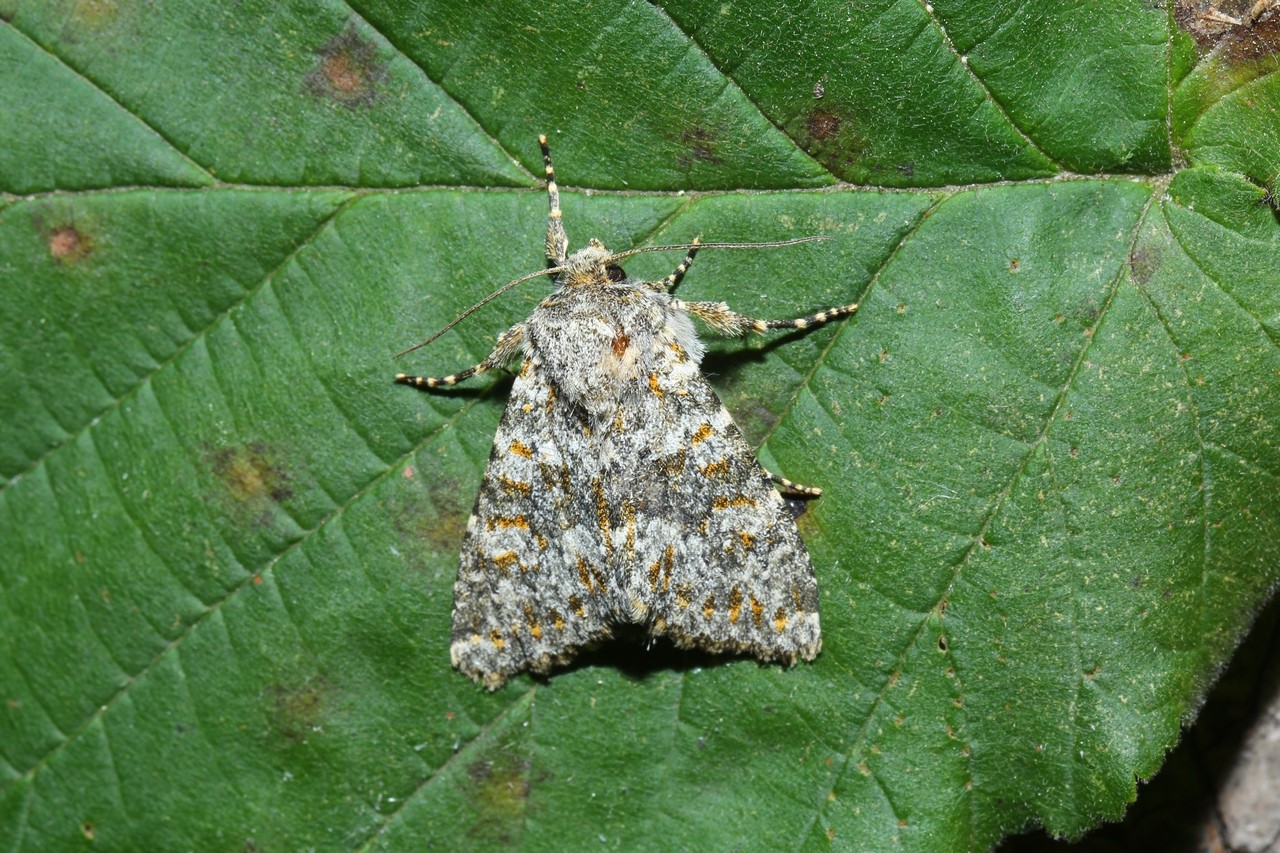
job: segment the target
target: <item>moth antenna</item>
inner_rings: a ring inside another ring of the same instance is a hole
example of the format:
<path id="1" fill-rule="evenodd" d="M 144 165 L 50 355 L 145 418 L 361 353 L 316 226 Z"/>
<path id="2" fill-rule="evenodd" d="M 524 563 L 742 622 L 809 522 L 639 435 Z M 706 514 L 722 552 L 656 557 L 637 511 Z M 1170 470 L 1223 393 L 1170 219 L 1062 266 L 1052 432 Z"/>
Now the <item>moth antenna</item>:
<path id="1" fill-rule="evenodd" d="M 396 359 L 428 345 L 453 328 L 472 313 L 505 293 L 519 284 L 534 278 L 538 278 L 545 275 L 552 275 L 565 271 L 564 267 L 555 267 L 524 275 L 510 282 L 472 305 L 461 313 L 452 321 L 425 340 L 398 353 L 392 358 Z"/>
<path id="2" fill-rule="evenodd" d="M 734 249 L 754 249 L 782 247 L 806 243 L 826 241 L 833 238 L 825 235 L 814 235 L 780 241 L 735 243 L 731 242 L 717 242 L 705 243 L 649 246 L 632 249 L 614 254 L 608 257 L 605 262 L 611 263 L 630 256 L 646 252 L 667 251 L 686 251 L 690 249 L 700 250 L 717 248 Z"/>

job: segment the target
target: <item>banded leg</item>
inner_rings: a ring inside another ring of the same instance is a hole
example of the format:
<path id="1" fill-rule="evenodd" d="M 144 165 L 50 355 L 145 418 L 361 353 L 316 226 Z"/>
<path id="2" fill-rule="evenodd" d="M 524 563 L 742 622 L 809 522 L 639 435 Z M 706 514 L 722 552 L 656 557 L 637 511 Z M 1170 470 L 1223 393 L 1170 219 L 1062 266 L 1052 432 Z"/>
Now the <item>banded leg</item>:
<path id="1" fill-rule="evenodd" d="M 439 386 L 451 386 L 494 369 L 504 367 L 518 353 L 524 334 L 524 324 L 517 324 L 504 332 L 499 336 L 493 349 L 487 357 L 477 365 L 443 377 L 435 377 L 413 376 L 402 373 L 395 375 L 395 382 L 421 388 L 435 388 Z"/>
<path id="2" fill-rule="evenodd" d="M 669 291 L 677 286 L 693 262 L 698 251 L 700 242 L 700 238 L 694 238 L 692 242 L 692 246 L 683 260 L 673 272 L 658 282 L 659 287 L 664 291 Z"/>
<path id="3" fill-rule="evenodd" d="M 739 336 L 748 332 L 762 333 L 772 329 L 804 329 L 852 314 L 859 307 L 855 304 L 828 309 L 805 317 L 788 320 L 765 320 L 751 317 L 734 312 L 724 302 L 688 302 L 674 298 L 671 303 L 672 308 L 685 311 L 702 320 L 715 330 L 729 336 Z"/>
<path id="4" fill-rule="evenodd" d="M 547 137 L 540 134 L 539 141 L 543 156 L 549 202 L 549 216 L 546 240 L 546 255 L 549 267 L 561 265 L 565 260 L 568 249 L 568 239 L 563 225 L 558 188 L 555 178 Z"/>
<path id="5" fill-rule="evenodd" d="M 822 488 L 808 486 L 796 483 L 780 476 L 772 473 L 764 469 L 766 475 L 778 486 L 780 491 L 799 496 L 816 498 L 821 496 L 822 492 Z"/>

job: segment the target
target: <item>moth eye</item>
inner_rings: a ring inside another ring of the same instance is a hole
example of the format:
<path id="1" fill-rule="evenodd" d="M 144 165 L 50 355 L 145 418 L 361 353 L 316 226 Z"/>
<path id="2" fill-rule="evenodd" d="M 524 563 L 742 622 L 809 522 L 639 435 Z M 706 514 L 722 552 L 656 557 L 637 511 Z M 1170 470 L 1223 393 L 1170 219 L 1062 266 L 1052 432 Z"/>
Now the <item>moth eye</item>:
<path id="1" fill-rule="evenodd" d="M 608 265 L 606 269 L 607 276 L 610 281 L 617 282 L 624 281 L 627 277 L 625 272 L 618 265 Z"/>

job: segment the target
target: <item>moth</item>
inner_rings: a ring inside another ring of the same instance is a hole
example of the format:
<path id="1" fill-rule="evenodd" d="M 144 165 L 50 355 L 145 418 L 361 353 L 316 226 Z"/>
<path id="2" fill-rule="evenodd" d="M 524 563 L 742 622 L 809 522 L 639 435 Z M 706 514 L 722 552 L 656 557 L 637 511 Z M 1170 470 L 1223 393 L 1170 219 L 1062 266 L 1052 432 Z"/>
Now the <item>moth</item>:
<path id="1" fill-rule="evenodd" d="M 695 317 L 720 334 L 734 336 L 777 329 L 805 329 L 853 313 L 855 303 L 792 320 L 761 320 L 733 312 L 724 302 L 683 301 L 671 294 L 702 248 L 767 248 L 823 239 L 812 237 L 769 243 L 715 243 L 643 247 L 612 254 L 596 238 L 570 255 L 547 139 L 541 136 L 550 210 L 546 241 L 547 269 L 518 278 L 470 308 L 420 347 L 434 340 L 477 308 L 531 277 L 551 276 L 557 287 L 526 320 L 502 332 L 488 357 L 475 366 L 441 378 L 398 374 L 395 381 L 422 389 L 446 387 L 515 362 L 519 365 L 465 534 L 454 592 L 451 655 L 453 666 L 493 691 L 522 670 L 545 673 L 627 624 L 712 653 L 747 653 L 766 663 L 811 660 L 820 652 L 819 594 L 811 560 L 776 484 L 795 493 L 819 493 L 766 472 L 699 369 L 704 350 L 691 321 Z M 661 281 L 630 278 L 618 262 L 643 251 L 687 250 L 683 263 Z"/>

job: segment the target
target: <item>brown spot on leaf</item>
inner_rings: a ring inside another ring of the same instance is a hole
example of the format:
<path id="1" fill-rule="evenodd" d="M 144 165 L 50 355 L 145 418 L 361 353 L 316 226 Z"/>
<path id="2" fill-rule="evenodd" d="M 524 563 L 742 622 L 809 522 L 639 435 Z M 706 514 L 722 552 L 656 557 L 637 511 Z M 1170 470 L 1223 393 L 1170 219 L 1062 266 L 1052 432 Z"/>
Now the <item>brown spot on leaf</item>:
<path id="1" fill-rule="evenodd" d="M 310 735 L 319 731 L 324 717 L 336 694 L 335 687 L 328 679 L 318 675 L 296 684 L 275 684 L 267 687 L 266 694 L 270 703 L 269 716 L 273 728 L 288 741 L 304 742 Z"/>
<path id="2" fill-rule="evenodd" d="M 806 122 L 806 129 L 810 138 L 818 143 L 836 137 L 840 130 L 842 122 L 839 116 L 834 113 L 825 110 L 815 109 L 810 114 Z"/>
<path id="3" fill-rule="evenodd" d="M 681 141 L 688 146 L 694 158 L 701 161 L 718 165 L 724 161 L 715 154 L 715 138 L 713 134 L 703 128 L 695 126 L 694 128 L 684 131 L 681 135 Z"/>
<path id="4" fill-rule="evenodd" d="M 85 235 L 73 226 L 67 225 L 55 228 L 50 232 L 47 238 L 48 249 L 51 257 L 58 263 L 67 264 L 76 262 L 88 255 L 92 250 L 91 244 Z"/>
<path id="5" fill-rule="evenodd" d="M 1077 302 L 1075 307 L 1074 314 L 1082 326 L 1089 326 L 1099 317 L 1100 311 L 1100 307 L 1097 301 L 1091 298 Z"/>
<path id="6" fill-rule="evenodd" d="M 466 769 L 470 798 L 479 815 L 467 834 L 476 842 L 477 849 L 517 845 L 533 783 L 530 761 L 524 757 L 508 753 L 492 759 L 477 760 L 468 765 Z"/>
<path id="7" fill-rule="evenodd" d="M 378 59 L 376 43 L 359 35 L 353 23 L 345 31 L 330 38 L 317 52 L 317 63 L 307 74 L 305 80 L 307 89 L 315 95 L 327 98 L 351 108 L 372 104 L 378 97 L 378 85 L 386 79 L 386 63 Z"/>
<path id="8" fill-rule="evenodd" d="M 1129 255 L 1129 268 L 1131 277 L 1138 286 L 1143 287 L 1147 285 L 1160 266 L 1158 251 L 1155 246 L 1138 246 Z"/>
<path id="9" fill-rule="evenodd" d="M 255 503 L 267 500 L 279 502 L 292 497 L 293 492 L 289 485 L 289 474 L 273 459 L 274 455 L 264 444 L 256 442 L 247 446 L 224 448 L 213 452 L 209 458 L 212 471 L 226 486 L 232 497 L 242 503 Z"/>
<path id="10" fill-rule="evenodd" d="M 415 569 L 429 571 L 434 576 L 446 570 L 438 558 L 442 555 L 456 555 L 464 537 L 470 506 L 470 496 L 457 478 L 443 475 L 434 469 L 425 469 L 395 492 L 389 511 L 399 541 L 397 552 Z"/>
<path id="11" fill-rule="evenodd" d="M 514 814 L 523 810 L 531 788 L 529 773 L 530 761 L 510 756 L 505 756 L 497 761 L 484 760 L 473 762 L 468 768 L 468 776 L 476 787 L 475 791 L 478 806 L 508 814 Z"/>

